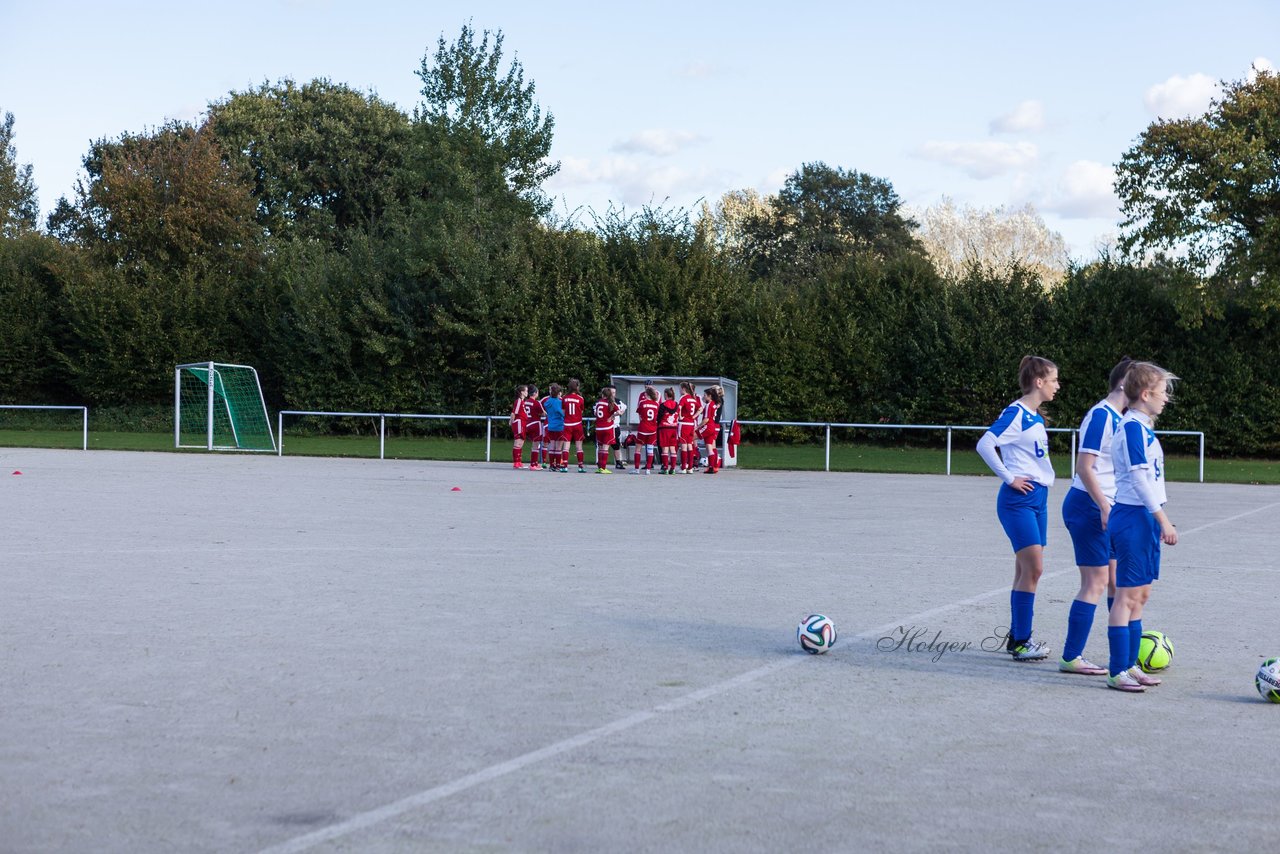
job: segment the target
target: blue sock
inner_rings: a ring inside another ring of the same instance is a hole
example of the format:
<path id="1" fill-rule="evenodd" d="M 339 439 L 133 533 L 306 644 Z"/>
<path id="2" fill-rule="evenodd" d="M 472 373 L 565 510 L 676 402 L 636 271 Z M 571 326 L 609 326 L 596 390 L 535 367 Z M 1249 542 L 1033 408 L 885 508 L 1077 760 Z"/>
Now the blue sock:
<path id="1" fill-rule="evenodd" d="M 1013 622 L 1017 627 L 1017 631 L 1014 635 L 1015 640 L 1021 641 L 1030 639 L 1032 635 L 1032 629 L 1035 593 L 1016 590 L 1012 592 Z"/>
<path id="2" fill-rule="evenodd" d="M 1008 638 L 1010 642 L 1009 646 L 1012 648 L 1012 641 L 1021 640 L 1022 636 L 1019 633 L 1019 613 L 1017 607 L 1017 591 L 1011 590 L 1010 597 L 1010 621 Z"/>
<path id="3" fill-rule="evenodd" d="M 1068 629 L 1062 655 L 1062 659 L 1069 662 L 1082 655 L 1090 633 L 1096 610 L 1096 605 L 1078 599 L 1073 601 L 1069 611 L 1068 624 Z"/>
<path id="4" fill-rule="evenodd" d="M 1131 667 L 1136 665 L 1138 660 L 1142 631 L 1142 624 L 1141 620 L 1131 620 L 1128 627 L 1130 636 L 1129 641 L 1129 662 L 1127 667 Z"/>
<path id="5" fill-rule="evenodd" d="M 1109 676 L 1116 676 L 1128 668 L 1127 660 L 1129 653 L 1129 628 L 1125 626 L 1108 626 L 1107 633 L 1110 653 L 1109 668 Z"/>
<path id="6" fill-rule="evenodd" d="M 1113 606 L 1115 599 L 1112 595 L 1107 598 L 1107 607 L 1109 613 Z"/>

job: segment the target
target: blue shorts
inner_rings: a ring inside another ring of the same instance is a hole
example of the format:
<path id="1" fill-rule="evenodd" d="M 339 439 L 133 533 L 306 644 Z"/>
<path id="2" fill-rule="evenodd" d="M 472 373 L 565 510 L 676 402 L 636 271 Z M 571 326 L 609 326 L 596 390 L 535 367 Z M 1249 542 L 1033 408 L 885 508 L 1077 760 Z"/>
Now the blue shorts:
<path id="1" fill-rule="evenodd" d="M 1076 565 L 1090 567 L 1107 566 L 1114 553 L 1108 531 L 1102 528 L 1099 508 L 1088 493 L 1080 489 L 1072 488 L 1067 491 L 1062 507 L 1063 521 L 1071 536 L 1074 548 Z"/>
<path id="2" fill-rule="evenodd" d="M 1115 504 L 1110 515 L 1109 529 L 1117 560 L 1116 587 L 1144 587 L 1159 578 L 1161 552 L 1160 527 L 1156 518 L 1141 505 Z"/>
<path id="3" fill-rule="evenodd" d="M 1026 494 L 1021 493 L 1006 484 L 1001 485 L 997 498 L 997 511 L 999 519 L 1015 553 L 1028 546 L 1037 545 L 1044 546 L 1047 542 L 1047 507 L 1048 487 L 1032 482 L 1032 491 Z"/>

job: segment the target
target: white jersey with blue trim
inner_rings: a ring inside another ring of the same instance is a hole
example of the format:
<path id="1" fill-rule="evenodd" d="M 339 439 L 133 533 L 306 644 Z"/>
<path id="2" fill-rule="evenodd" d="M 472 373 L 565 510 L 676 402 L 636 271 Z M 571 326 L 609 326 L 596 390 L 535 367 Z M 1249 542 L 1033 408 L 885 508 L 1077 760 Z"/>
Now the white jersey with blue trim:
<path id="1" fill-rule="evenodd" d="M 1022 477 L 1048 487 L 1054 485 L 1055 475 L 1049 456 L 1047 428 L 1043 417 L 1016 400 L 1001 415 L 985 434 L 993 436 L 995 446 L 999 448 L 1001 461 L 1013 477 Z"/>
<path id="2" fill-rule="evenodd" d="M 1151 419 L 1144 414 L 1130 410 L 1125 414 L 1113 438 L 1112 455 L 1117 487 L 1115 500 L 1117 504 L 1145 506 L 1153 514 L 1166 503 L 1165 464 L 1163 449 L 1154 431 Z"/>
<path id="3" fill-rule="evenodd" d="M 1123 416 L 1104 400 L 1090 409 L 1082 421 L 1079 433 L 1080 437 L 1079 451 L 1095 455 L 1093 470 L 1104 495 L 1114 502 L 1116 493 L 1116 474 L 1111 452 L 1114 437 Z M 1078 471 L 1073 475 L 1072 488 L 1088 492 Z"/>

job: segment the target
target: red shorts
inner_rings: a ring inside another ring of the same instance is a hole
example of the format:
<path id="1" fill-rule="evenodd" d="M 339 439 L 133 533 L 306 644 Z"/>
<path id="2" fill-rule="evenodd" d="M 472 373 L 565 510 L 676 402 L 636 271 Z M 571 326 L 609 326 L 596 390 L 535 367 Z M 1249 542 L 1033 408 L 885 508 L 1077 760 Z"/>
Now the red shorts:
<path id="1" fill-rule="evenodd" d="M 647 433 L 639 432 L 637 435 L 637 445 L 655 445 L 657 433 Z"/>
<path id="2" fill-rule="evenodd" d="M 597 428 L 595 432 L 595 440 L 597 445 L 606 446 L 616 444 L 616 427 L 609 427 L 605 428 Z"/>
<path id="3" fill-rule="evenodd" d="M 691 424 L 679 424 L 678 442 L 682 444 L 694 444 L 696 437 L 695 426 Z"/>
<path id="4" fill-rule="evenodd" d="M 524 426 L 525 438 L 531 441 L 536 441 L 541 439 L 542 435 L 542 422 L 532 422 Z"/>
<path id="5" fill-rule="evenodd" d="M 704 428 L 701 437 L 708 446 L 715 446 L 719 430 L 717 425 L 711 424 Z"/>
<path id="6" fill-rule="evenodd" d="M 522 422 L 515 421 L 517 422 L 511 422 L 511 427 L 514 439 L 524 439 L 524 426 Z"/>
<path id="7" fill-rule="evenodd" d="M 576 441 L 580 442 L 584 440 L 585 436 L 583 425 L 581 423 L 574 425 L 566 425 L 563 432 L 563 441 Z"/>
<path id="8" fill-rule="evenodd" d="M 551 430 L 549 429 L 545 431 L 545 437 L 548 441 L 557 442 L 561 441 L 564 434 L 564 430 Z"/>
<path id="9" fill-rule="evenodd" d="M 674 447 L 677 443 L 677 428 L 673 427 L 667 428 L 659 428 L 658 435 L 659 445 L 664 448 L 669 448 Z"/>

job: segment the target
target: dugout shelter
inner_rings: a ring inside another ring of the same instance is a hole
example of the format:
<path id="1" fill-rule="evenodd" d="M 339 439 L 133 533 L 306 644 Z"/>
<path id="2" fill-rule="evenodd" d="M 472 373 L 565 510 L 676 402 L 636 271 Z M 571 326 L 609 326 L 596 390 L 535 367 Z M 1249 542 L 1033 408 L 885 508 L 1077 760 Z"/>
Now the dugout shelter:
<path id="1" fill-rule="evenodd" d="M 720 385 L 724 390 L 724 402 L 720 418 L 722 429 L 718 438 L 718 447 L 723 467 L 737 466 L 737 457 L 728 455 L 728 434 L 730 425 L 738 416 L 738 384 L 736 380 L 720 377 L 698 376 L 610 375 L 610 383 L 618 388 L 618 399 L 626 404 L 627 410 L 622 420 L 622 429 L 628 432 L 637 429 L 636 406 L 647 383 L 652 382 L 661 396 L 666 387 L 674 387 L 678 399 L 680 395 L 680 383 L 692 382 L 696 396 L 700 396 L 709 385 Z"/>

